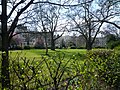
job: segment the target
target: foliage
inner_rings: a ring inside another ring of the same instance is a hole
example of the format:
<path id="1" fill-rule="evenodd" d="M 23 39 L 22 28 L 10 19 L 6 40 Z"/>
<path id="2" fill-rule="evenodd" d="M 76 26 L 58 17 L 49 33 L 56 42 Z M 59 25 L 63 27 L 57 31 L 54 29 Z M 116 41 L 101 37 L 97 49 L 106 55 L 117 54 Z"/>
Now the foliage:
<path id="1" fill-rule="evenodd" d="M 16 47 L 11 47 L 8 49 L 13 50 L 22 50 L 24 49 L 20 46 L 14 46 Z"/>
<path id="2" fill-rule="evenodd" d="M 70 49 L 76 49 L 76 47 L 75 46 L 71 46 Z"/>
<path id="3" fill-rule="evenodd" d="M 107 44 L 108 48 L 113 49 L 119 45 L 120 43 L 120 41 L 112 41 Z"/>
<path id="4" fill-rule="evenodd" d="M 12 51 L 10 54 L 10 73 L 11 85 L 10 89 L 13 90 L 43 90 L 41 89 L 46 90 L 46 89 L 53 90 L 86 90 L 112 90 L 110 89 L 117 90 L 119 87 L 120 75 L 119 70 L 120 72 L 120 62 L 119 57 L 120 57 L 119 53 L 114 51 L 115 50 L 96 50 L 88 51 L 86 55 L 85 50 L 81 50 L 82 53 L 79 53 L 77 49 L 70 49 L 66 50 L 62 49 L 55 51 L 50 50 L 49 54 L 47 57 L 44 53 L 43 55 L 43 50 L 34 50 L 30 49 L 32 50 L 28 50 L 16 51 Z M 34 56 L 35 58 L 32 57 Z"/>
<path id="5" fill-rule="evenodd" d="M 34 46 L 35 49 L 45 49 L 45 47 L 41 46 Z"/>
<path id="6" fill-rule="evenodd" d="M 104 49 L 106 48 L 101 46 L 98 46 L 94 47 L 94 49 Z"/>
<path id="7" fill-rule="evenodd" d="M 120 45 L 119 45 L 114 48 L 116 50 L 120 50 Z"/>
<path id="8" fill-rule="evenodd" d="M 110 34 L 106 36 L 107 38 L 107 47 L 111 49 L 112 49 L 119 45 L 120 43 L 120 38 L 119 37 L 114 35 L 115 34 Z"/>
<path id="9" fill-rule="evenodd" d="M 38 61 L 36 58 L 30 59 L 25 58 L 27 57 L 21 56 L 23 52 L 18 52 L 14 57 L 10 57 L 10 74 L 11 84 L 10 89 L 13 90 L 26 90 L 37 89 L 35 90 L 44 89 L 53 89 L 51 90 L 66 89 L 70 88 L 73 89 L 78 87 L 73 87 L 77 85 L 78 77 L 80 77 L 81 76 L 78 70 L 77 72 L 74 68 L 77 65 L 74 65 L 76 60 L 78 62 L 80 59 L 81 54 L 77 54 L 78 58 L 77 59 L 75 55 L 72 56 L 68 59 L 65 58 L 65 54 L 61 52 L 54 54 L 56 55 L 46 56 L 40 56 Z M 12 53 L 11 54 L 12 56 Z"/>
<path id="10" fill-rule="evenodd" d="M 31 47 L 29 46 L 24 46 L 24 49 L 31 49 Z"/>
<path id="11" fill-rule="evenodd" d="M 88 54 L 88 59 L 90 59 L 86 61 L 86 63 L 93 66 L 94 73 L 96 73 L 96 75 L 99 81 L 107 84 L 107 87 L 108 85 L 110 90 L 110 88 L 114 88 L 116 90 L 120 88 L 119 83 L 120 85 L 119 80 L 120 82 L 120 71 L 119 73 L 120 69 L 120 55 L 116 52 L 112 50 L 92 50 L 94 51 L 90 51 Z"/>
<path id="12" fill-rule="evenodd" d="M 76 49 L 85 49 L 85 47 L 79 47 Z"/>

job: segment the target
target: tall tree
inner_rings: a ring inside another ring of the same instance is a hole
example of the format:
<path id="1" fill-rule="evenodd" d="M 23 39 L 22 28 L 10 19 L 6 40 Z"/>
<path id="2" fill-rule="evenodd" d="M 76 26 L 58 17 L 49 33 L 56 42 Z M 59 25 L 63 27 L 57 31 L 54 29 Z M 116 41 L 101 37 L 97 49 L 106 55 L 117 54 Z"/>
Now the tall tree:
<path id="1" fill-rule="evenodd" d="M 95 12 L 95 8 L 94 10 L 93 7 L 94 2 L 92 1 L 88 3 L 88 0 L 81 0 L 80 4 L 81 3 L 84 3 L 82 6 L 76 7 L 71 8 L 72 10 L 70 14 L 68 14 L 68 17 L 72 20 L 71 22 L 72 26 L 71 30 L 74 31 L 76 31 L 80 33 L 84 38 L 86 42 L 86 48 L 87 50 L 91 50 L 92 48 L 92 46 L 98 34 L 103 23 L 101 22 L 96 22 L 94 21 L 95 19 L 94 15 L 91 14 Z"/>
<path id="2" fill-rule="evenodd" d="M 97 5 L 98 9 L 97 7 L 96 13 L 91 14 L 94 15 L 97 21 L 98 23 L 98 21 L 101 22 L 110 24 L 114 26 L 119 29 L 120 29 L 119 23 L 118 22 L 120 21 L 119 17 L 120 19 L 120 7 L 119 3 L 120 5 L 120 0 L 100 0 L 96 1 Z"/>
<path id="3" fill-rule="evenodd" d="M 1 22 L 1 31 L 2 35 L 1 33 L 2 41 L 2 59 L 1 72 L 2 78 L 1 76 L 2 84 L 2 89 L 5 87 L 9 87 L 10 83 L 9 71 L 9 67 L 8 52 L 8 39 L 7 24 L 7 0 L 2 1 L 4 0 L 1 1 L 2 7 Z"/>
<path id="4" fill-rule="evenodd" d="M 61 13 L 60 14 L 61 10 L 61 8 L 62 7 L 53 5 L 45 4 L 38 4 L 38 9 L 35 10 L 37 20 L 36 21 L 38 26 L 40 30 L 41 31 L 45 33 L 50 33 L 50 37 L 49 37 L 51 41 L 51 50 L 55 50 L 55 41 L 63 35 L 67 25 L 65 21 L 61 20 L 62 18 L 63 20 Z M 57 38 L 55 34 L 58 32 L 62 32 L 63 33 L 58 36 L 57 34 Z M 47 36 L 46 38 L 45 36 L 45 42 L 46 40 Z"/>
<path id="5" fill-rule="evenodd" d="M 80 5 L 82 6 L 77 7 L 76 5 L 76 7 L 72 7 L 71 10 L 72 10 L 70 14 L 68 15 L 72 21 L 72 26 L 75 26 L 73 27 L 75 28 L 72 27 L 73 31 L 77 31 L 84 36 L 84 37 L 86 41 L 86 48 L 89 49 L 87 50 L 92 49 L 92 45 L 94 42 L 96 37 L 100 31 L 102 26 L 105 24 L 103 23 L 108 23 L 113 25 L 119 29 L 120 27 L 118 23 L 114 22 L 116 20 L 115 18 L 120 16 L 119 4 L 120 2 L 119 0 L 114 1 L 112 0 L 92 0 L 91 2 L 87 2 L 90 0 L 82 0 L 78 2 L 80 3 L 84 3 Z"/>
<path id="6" fill-rule="evenodd" d="M 1 30 L 2 46 L 2 62 L 1 69 L 1 73 L 2 77 L 1 75 L 2 85 L 2 89 L 9 88 L 10 88 L 10 80 L 9 65 L 9 52 L 8 54 L 10 41 L 11 39 L 13 34 L 16 27 L 18 23 L 19 18 L 24 11 L 32 4 L 34 0 L 27 1 L 27 2 L 25 0 L 16 1 L 16 0 L 12 2 L 9 0 L 10 1 L 6 0 L 2 0 L 1 3 L 2 7 L 1 20 Z M 24 4 L 26 5 L 22 5 L 24 6 L 20 9 L 19 9 L 14 18 L 12 17 L 13 13 L 17 10 L 19 5 L 21 5 Z M 8 10 L 8 6 L 6 5 L 9 5 L 12 4 L 12 8 L 10 12 L 8 14 L 7 8 Z M 13 20 L 10 24 L 9 22 L 13 19 Z M 9 29 L 8 26 L 8 22 L 9 24 Z M 26 2 L 27 3 L 26 4 L 24 3 Z"/>

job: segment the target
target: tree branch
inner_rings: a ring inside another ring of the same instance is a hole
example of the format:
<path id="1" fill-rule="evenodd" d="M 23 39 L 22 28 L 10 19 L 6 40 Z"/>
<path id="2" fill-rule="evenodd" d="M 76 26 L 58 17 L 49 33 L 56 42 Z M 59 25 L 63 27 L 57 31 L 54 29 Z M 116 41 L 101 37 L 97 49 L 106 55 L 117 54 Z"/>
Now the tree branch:
<path id="1" fill-rule="evenodd" d="M 34 0 L 31 0 L 25 7 L 20 10 L 21 11 L 17 13 L 17 15 L 12 23 L 10 28 L 8 32 L 9 32 L 9 42 L 10 40 L 11 39 L 15 29 L 17 25 L 19 16 L 32 4 Z"/>
<path id="2" fill-rule="evenodd" d="M 119 29 L 120 29 L 120 26 L 119 26 L 113 22 L 112 22 L 105 20 L 101 20 L 101 22 L 105 22 L 113 25 Z"/>
<path id="3" fill-rule="evenodd" d="M 85 3 L 82 3 L 71 5 L 69 5 L 65 4 L 67 5 L 64 4 L 54 3 L 47 1 L 37 1 L 39 2 L 35 2 L 32 4 L 42 3 L 53 4 L 53 5 L 62 6 L 71 7 L 78 6 L 83 4 Z M 89 3 L 93 1 L 94 0 L 91 0 L 87 2 L 86 3 Z"/>
<path id="4" fill-rule="evenodd" d="M 13 7 L 8 16 L 8 20 L 12 14 L 17 7 L 18 6 L 22 3 L 26 2 L 24 1 L 26 0 L 22 0 L 19 2 L 14 6 Z"/>

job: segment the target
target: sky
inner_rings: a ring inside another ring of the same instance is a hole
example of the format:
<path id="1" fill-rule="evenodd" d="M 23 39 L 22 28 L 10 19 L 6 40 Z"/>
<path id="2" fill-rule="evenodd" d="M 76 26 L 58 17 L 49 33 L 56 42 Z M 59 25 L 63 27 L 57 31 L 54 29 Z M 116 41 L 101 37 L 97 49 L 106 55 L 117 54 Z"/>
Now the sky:
<path id="1" fill-rule="evenodd" d="M 76 4 L 81 0 L 71 0 L 70 4 L 71 3 L 72 4 Z M 113 18 L 109 21 L 116 21 L 116 20 L 120 21 L 120 17 L 116 17 L 114 18 Z M 9 4 L 8 10 L 7 10 L 9 14 L 10 10 L 11 4 L 10 6 Z M 15 16 L 17 12 L 14 12 L 12 16 L 13 18 Z M 93 7 L 95 8 L 99 8 L 98 7 L 95 3 Z M 66 34 L 71 35 L 70 33 L 69 33 L 67 31 L 65 35 L 68 35 Z M 28 9 L 29 11 L 31 7 L 32 9 L 32 6 L 31 5 Z M 52 0 L 52 2 L 56 2 L 56 0 Z M 106 23 L 102 26 L 103 28 L 106 24 Z M 1 12 L 1 6 L 0 8 L 0 14 Z M 21 18 L 25 17 L 23 16 L 25 15 L 21 16 Z M 16 0 L 17 2 L 21 0 Z M 63 2 L 65 0 L 60 0 Z M 23 6 L 18 6 L 21 8 Z M 64 22 L 65 22 L 65 20 L 61 21 Z M 28 1 L 30 0 L 26 0 L 26 2 Z M 0 1 L 1 3 L 1 0 Z M 101 27 L 101 29 L 102 29 L 102 28 Z"/>

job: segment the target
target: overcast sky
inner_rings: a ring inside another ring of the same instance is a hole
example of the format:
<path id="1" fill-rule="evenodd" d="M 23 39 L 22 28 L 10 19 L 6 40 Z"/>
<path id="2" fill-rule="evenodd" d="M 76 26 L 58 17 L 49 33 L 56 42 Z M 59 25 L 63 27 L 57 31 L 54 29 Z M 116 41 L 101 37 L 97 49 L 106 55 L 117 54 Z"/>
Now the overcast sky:
<path id="1" fill-rule="evenodd" d="M 77 3 L 81 0 L 70 0 L 72 1 L 68 3 L 70 4 L 79 4 Z M 113 18 L 109 21 L 120 21 L 120 16 L 117 17 Z M 9 7 L 7 8 L 8 14 L 10 11 L 12 6 L 9 4 L 8 3 Z M 97 8 L 98 8 L 97 4 L 94 3 L 93 7 L 96 9 Z M 16 12 L 17 14 L 16 10 L 12 15 L 13 19 L 14 17 L 15 15 L 16 17 Z M 26 10 L 30 10 L 33 6 L 32 5 Z M 21 8 L 26 4 L 23 4 L 18 7 Z M 65 35 L 68 35 L 66 34 L 70 35 L 71 35 L 71 34 L 67 32 Z M 51 0 L 52 2 L 56 2 L 56 0 Z M 23 18 L 25 15 L 22 16 L 21 14 L 21 18 Z M 65 0 L 61 0 L 63 4 L 64 1 Z M 0 7 L 0 14 L 1 12 L 1 5 Z M 103 28 L 106 24 L 106 23 L 102 26 Z M 61 21 L 63 22 L 67 21 L 65 20 Z M 21 0 L 16 0 L 17 2 Z M 28 1 L 30 0 L 26 0 L 26 2 Z M 36 1 L 38 0 L 34 0 Z M 18 8 L 17 10 L 19 10 Z M 1 3 L 1 0 L 0 1 Z M 46 0 L 44 0 L 44 1 L 45 1 Z M 48 0 L 48 1 L 49 1 L 50 0 Z M 102 28 L 101 29 L 102 31 Z"/>

